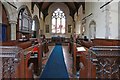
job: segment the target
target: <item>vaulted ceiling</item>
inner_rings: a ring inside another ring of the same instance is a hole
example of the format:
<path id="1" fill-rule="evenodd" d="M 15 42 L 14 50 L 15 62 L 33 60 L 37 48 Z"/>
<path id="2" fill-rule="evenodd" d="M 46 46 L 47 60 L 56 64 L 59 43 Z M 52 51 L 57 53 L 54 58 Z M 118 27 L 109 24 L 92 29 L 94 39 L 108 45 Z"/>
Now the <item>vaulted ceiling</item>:
<path id="1" fill-rule="evenodd" d="M 70 16 L 74 17 L 74 15 L 78 10 L 81 5 L 83 6 L 83 10 L 85 10 L 85 2 L 62 2 L 66 5 L 67 5 L 70 11 Z M 48 9 L 50 5 L 54 3 L 55 2 L 32 2 L 32 11 L 34 8 L 35 3 L 39 9 L 39 11 L 43 12 L 44 16 L 44 19 L 48 14 Z"/>

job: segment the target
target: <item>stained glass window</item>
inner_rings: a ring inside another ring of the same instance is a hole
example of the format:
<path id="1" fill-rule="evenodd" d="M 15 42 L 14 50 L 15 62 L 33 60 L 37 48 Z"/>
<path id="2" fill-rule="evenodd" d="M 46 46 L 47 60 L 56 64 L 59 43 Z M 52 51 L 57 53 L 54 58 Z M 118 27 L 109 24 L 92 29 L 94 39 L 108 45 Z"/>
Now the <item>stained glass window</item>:
<path id="1" fill-rule="evenodd" d="M 63 11 L 62 11 L 58 8 L 57 10 L 53 12 L 52 19 L 52 33 L 65 33 L 65 15 Z"/>

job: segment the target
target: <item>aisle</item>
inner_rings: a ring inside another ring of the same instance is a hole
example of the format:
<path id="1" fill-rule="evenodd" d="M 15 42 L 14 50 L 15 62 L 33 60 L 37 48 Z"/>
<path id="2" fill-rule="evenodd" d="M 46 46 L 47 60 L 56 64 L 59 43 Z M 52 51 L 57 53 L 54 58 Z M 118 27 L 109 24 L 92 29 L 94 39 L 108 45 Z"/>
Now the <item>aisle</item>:
<path id="1" fill-rule="evenodd" d="M 40 80 L 46 78 L 65 78 L 63 79 L 69 78 L 68 74 L 64 60 L 62 46 L 60 45 L 56 45 L 51 54 L 45 67 L 41 75 Z"/>

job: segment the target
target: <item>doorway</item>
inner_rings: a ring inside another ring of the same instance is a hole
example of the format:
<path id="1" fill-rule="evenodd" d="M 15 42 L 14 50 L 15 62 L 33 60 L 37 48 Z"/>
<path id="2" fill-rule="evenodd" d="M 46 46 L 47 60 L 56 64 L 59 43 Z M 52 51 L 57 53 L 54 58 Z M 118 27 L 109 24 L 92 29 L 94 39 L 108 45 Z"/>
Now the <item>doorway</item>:
<path id="1" fill-rule="evenodd" d="M 96 36 L 96 22 L 95 21 L 91 21 L 89 25 L 89 38 L 90 40 L 95 38 Z"/>

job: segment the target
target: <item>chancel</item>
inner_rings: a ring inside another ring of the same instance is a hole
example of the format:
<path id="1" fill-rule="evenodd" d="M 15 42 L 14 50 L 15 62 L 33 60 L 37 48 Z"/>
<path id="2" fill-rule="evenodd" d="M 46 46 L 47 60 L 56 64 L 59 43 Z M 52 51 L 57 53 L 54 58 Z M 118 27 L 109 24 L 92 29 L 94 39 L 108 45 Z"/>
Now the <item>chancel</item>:
<path id="1" fill-rule="evenodd" d="M 110 79 L 119 80 L 120 78 L 120 19 L 120 0 L 88 0 L 59 0 L 54 1 L 46 0 L 6 0 L 1 0 L 0 3 L 0 61 L 0 80 L 8 79 L 12 80 L 17 79 L 24 79 L 28 80 L 31 79 L 36 80 L 53 79 L 58 80 L 56 79 L 64 80 L 62 79 L 68 80 L 75 79 L 79 80 L 84 79 Z"/>

